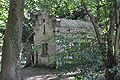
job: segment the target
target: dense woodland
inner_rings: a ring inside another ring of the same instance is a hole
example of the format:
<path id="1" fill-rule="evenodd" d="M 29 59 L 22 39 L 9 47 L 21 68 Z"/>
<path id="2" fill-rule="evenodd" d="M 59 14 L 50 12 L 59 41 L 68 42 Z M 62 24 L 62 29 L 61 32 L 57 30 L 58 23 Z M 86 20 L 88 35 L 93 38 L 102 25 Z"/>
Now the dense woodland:
<path id="1" fill-rule="evenodd" d="M 59 40 L 58 46 L 59 44 L 65 50 L 62 52 L 57 54 L 56 56 L 60 58 L 59 62 L 63 64 L 59 65 L 53 65 L 51 69 L 58 70 L 62 68 L 71 72 L 76 70 L 76 68 L 80 68 L 79 74 L 74 75 L 74 78 L 69 80 L 120 80 L 120 0 L 0 0 L 0 59 L 1 59 L 0 63 L 1 65 L 0 80 L 22 80 L 20 76 L 21 64 L 22 64 L 21 59 L 21 53 L 23 53 L 28 58 L 26 61 L 24 68 L 29 67 L 38 67 L 37 64 L 33 65 L 34 62 L 30 59 L 31 53 L 38 49 L 39 47 L 34 46 L 33 43 L 33 36 L 34 36 L 32 28 L 36 20 L 37 15 L 41 12 L 47 12 L 51 14 L 49 15 L 53 15 L 58 18 L 63 18 L 75 20 L 79 20 L 91 22 L 94 30 L 92 32 L 88 31 L 85 31 L 81 33 L 77 33 L 77 34 L 81 34 L 85 37 L 81 38 L 80 37 L 80 42 L 71 46 L 68 44 L 73 44 L 73 40 L 64 38 L 60 36 L 54 36 L 55 39 Z M 77 55 L 77 58 L 72 59 L 68 59 L 64 58 L 64 57 L 70 55 Z M 96 35 L 92 38 L 87 38 L 86 35 L 88 34 L 92 34 Z M 70 64 L 64 64 L 67 60 Z M 29 40 L 30 44 L 25 43 Z M 25 49 L 23 48 L 26 47 Z M 28 53 L 30 54 L 25 54 Z M 64 79 L 59 79 L 62 80 Z"/>

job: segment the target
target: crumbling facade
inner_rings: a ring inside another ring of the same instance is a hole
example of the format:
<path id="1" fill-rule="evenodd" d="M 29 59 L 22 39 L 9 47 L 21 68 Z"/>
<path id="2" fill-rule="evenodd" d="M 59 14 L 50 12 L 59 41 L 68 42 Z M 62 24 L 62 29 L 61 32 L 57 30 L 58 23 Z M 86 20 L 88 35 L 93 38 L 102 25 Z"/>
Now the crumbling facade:
<path id="1" fill-rule="evenodd" d="M 35 25 L 33 29 L 35 33 L 34 38 L 34 46 L 38 48 L 38 50 L 37 48 L 34 52 L 34 60 L 35 58 L 34 62 L 35 61 L 34 63 L 36 64 L 45 65 L 49 65 L 51 59 L 49 57 L 48 59 L 49 55 L 54 54 L 56 49 L 54 40 L 49 40 L 54 34 L 55 28 L 56 26 L 55 17 L 50 15 L 47 13 L 41 13 L 38 17 L 38 21 L 35 22 Z"/>
<path id="2" fill-rule="evenodd" d="M 92 24 L 84 21 L 75 20 L 61 19 L 56 19 L 55 17 L 43 12 L 44 13 L 40 13 L 40 15 L 38 17 L 37 21 L 35 22 L 35 26 L 33 28 L 35 34 L 34 37 L 34 45 L 37 49 L 34 52 L 34 63 L 40 65 L 50 65 L 50 63 L 53 63 L 55 59 L 55 56 L 52 54 L 55 54 L 58 47 L 56 44 L 56 41 L 53 39 L 52 38 L 54 34 L 57 35 L 61 35 L 65 37 L 69 37 L 77 39 L 76 38 L 79 36 L 81 36 L 81 34 L 77 35 L 73 34 L 73 33 L 81 31 L 90 31 L 91 29 Z M 87 28 L 84 26 L 88 26 L 90 28 L 85 29 Z M 90 37 L 89 34 L 88 36 Z M 51 57 L 49 56 L 52 55 Z M 75 27 L 76 26 L 78 27 Z"/>

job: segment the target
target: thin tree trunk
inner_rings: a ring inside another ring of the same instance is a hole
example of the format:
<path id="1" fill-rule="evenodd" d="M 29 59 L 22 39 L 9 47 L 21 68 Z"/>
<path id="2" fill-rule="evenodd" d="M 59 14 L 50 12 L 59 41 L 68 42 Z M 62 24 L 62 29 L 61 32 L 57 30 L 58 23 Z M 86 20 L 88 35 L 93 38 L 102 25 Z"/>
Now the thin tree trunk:
<path id="1" fill-rule="evenodd" d="M 111 71 L 108 70 L 111 69 L 117 65 L 116 57 L 113 55 L 113 44 L 114 30 L 114 23 L 115 25 L 114 18 L 114 14 L 113 16 L 111 15 L 109 16 L 111 16 L 110 21 L 110 28 L 108 34 L 108 38 L 107 43 L 108 41 L 108 47 L 107 51 L 109 52 L 105 53 L 106 51 L 103 46 L 103 43 L 101 38 L 100 35 L 98 28 L 98 25 L 95 21 L 93 17 L 88 11 L 86 6 L 83 2 L 84 9 L 85 7 L 86 12 L 90 18 L 94 27 L 96 34 L 97 40 L 100 46 L 100 49 L 102 53 L 102 55 L 107 57 L 105 61 L 104 59 L 105 64 L 107 69 L 105 75 L 106 80 L 117 80 L 115 78 L 117 73 L 116 72 L 116 71 L 111 72 Z M 117 34 L 116 40 L 117 43 L 118 43 L 118 39 L 117 41 L 118 37 L 119 34 Z M 116 44 L 117 47 L 118 45 L 118 44 Z M 105 55 L 106 53 L 107 55 L 108 56 Z M 109 13 L 111 14 L 111 13 L 113 12 Z M 119 33 L 119 31 L 117 32 Z"/>
<path id="2" fill-rule="evenodd" d="M 105 62 L 106 66 L 107 70 L 106 69 L 105 76 L 106 80 L 116 80 L 116 74 L 117 76 L 116 70 L 112 71 L 109 70 L 112 70 L 117 64 L 116 57 L 115 57 L 113 48 L 114 44 L 114 36 L 115 38 L 116 34 L 114 34 L 115 23 L 115 20 L 116 16 L 115 18 L 116 11 L 115 13 L 116 9 L 115 11 L 114 9 L 110 11 L 110 27 L 108 33 L 108 41 L 107 39 L 108 45 L 108 49 L 106 63 Z"/>
<path id="3" fill-rule="evenodd" d="M 25 54 L 26 56 L 26 62 L 25 67 L 28 67 L 32 65 L 32 53 L 30 51 L 32 48 L 30 41 L 28 41 L 30 40 L 26 41 L 25 46 L 23 50 L 25 50 L 24 56 Z"/>
<path id="4" fill-rule="evenodd" d="M 23 7 L 22 2 L 24 1 L 20 0 L 10 0 L 10 5 L 9 12 L 8 21 L 6 26 L 6 30 L 4 40 L 2 54 L 2 79 L 0 80 L 17 80 L 16 69 L 17 71 L 17 61 L 19 57 L 20 49 L 21 42 L 22 32 L 22 28 L 23 24 L 22 26 L 23 22 L 22 24 L 23 18 L 23 10 L 22 5 Z"/>
<path id="5" fill-rule="evenodd" d="M 115 44 L 115 54 L 119 53 L 118 48 L 119 48 L 119 44 L 120 32 L 120 13 L 119 2 L 118 4 L 116 0 L 116 3 L 115 8 L 116 6 L 115 10 L 116 14 L 115 12 L 116 17 L 115 15 L 116 24 L 115 22 L 116 26 L 116 31 Z"/>
<path id="6" fill-rule="evenodd" d="M 117 74 L 116 71 L 117 70 L 111 71 L 109 70 L 112 70 L 112 68 L 114 68 L 117 64 L 116 58 L 113 54 L 113 46 L 112 39 L 113 41 L 112 37 L 112 33 L 111 32 L 113 31 L 111 31 L 108 36 L 108 47 L 107 58 L 105 64 L 107 69 L 105 73 L 105 80 L 117 80 L 115 78 Z"/>

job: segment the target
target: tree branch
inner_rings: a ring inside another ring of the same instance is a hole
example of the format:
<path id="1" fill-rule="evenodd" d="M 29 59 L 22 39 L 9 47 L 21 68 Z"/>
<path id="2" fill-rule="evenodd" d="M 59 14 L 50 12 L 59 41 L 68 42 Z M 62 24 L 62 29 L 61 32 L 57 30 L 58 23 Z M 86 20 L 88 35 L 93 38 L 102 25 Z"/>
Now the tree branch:
<path id="1" fill-rule="evenodd" d="M 94 27 L 97 39 L 98 42 L 101 46 L 102 43 L 102 39 L 101 41 L 99 30 L 98 29 L 98 25 L 95 21 L 94 17 L 89 13 L 85 4 L 83 3 L 84 8 L 87 14 L 90 18 Z"/>

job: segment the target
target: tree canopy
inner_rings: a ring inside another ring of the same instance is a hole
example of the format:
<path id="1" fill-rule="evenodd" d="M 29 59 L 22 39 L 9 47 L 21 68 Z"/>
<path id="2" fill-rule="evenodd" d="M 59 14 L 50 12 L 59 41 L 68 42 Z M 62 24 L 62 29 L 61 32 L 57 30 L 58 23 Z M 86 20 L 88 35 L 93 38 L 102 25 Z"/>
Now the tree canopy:
<path id="1" fill-rule="evenodd" d="M 77 66 L 81 66 L 83 70 L 82 69 L 83 73 L 79 76 L 77 76 L 77 80 L 82 79 L 84 80 L 89 79 L 94 79 L 96 80 L 96 77 L 104 74 L 105 76 L 105 80 L 119 80 L 120 78 L 120 67 L 120 50 L 119 52 L 120 46 L 120 0 L 24 0 L 20 0 L 24 2 L 24 5 L 20 4 L 21 6 L 19 11 L 23 10 L 24 7 L 24 17 L 14 12 L 14 10 L 18 9 L 12 7 L 19 7 L 16 5 L 12 5 L 14 2 L 19 0 L 0 0 L 0 47 L 2 51 L 2 53 L 5 53 L 4 49 L 5 51 L 9 47 L 6 47 L 12 45 L 14 46 L 13 43 L 11 42 L 7 44 L 6 43 L 10 41 L 13 41 L 7 36 L 12 36 L 9 34 L 11 34 L 15 37 L 11 37 L 15 39 L 16 39 L 15 47 L 17 46 L 21 47 L 21 43 L 25 43 L 31 33 L 33 33 L 33 28 L 32 28 L 36 20 L 36 15 L 37 15 L 41 12 L 47 12 L 51 15 L 53 15 L 58 18 L 64 18 L 74 20 L 80 20 L 93 23 L 92 24 L 94 29 L 94 31 L 90 31 L 88 32 L 84 31 L 79 33 L 79 32 L 73 33 L 77 35 L 81 34 L 83 37 L 75 39 L 66 38 L 61 36 L 55 35 L 53 35 L 56 40 L 60 40 L 56 43 L 64 50 L 56 55 L 54 55 L 58 57 L 58 62 L 63 63 L 64 67 L 66 66 L 65 62 L 71 63 L 74 65 L 70 66 L 72 67 L 76 66 L 74 64 L 79 64 Z M 19 52 L 14 51 L 14 47 L 10 49 L 7 51 L 12 51 L 13 50 L 13 54 L 11 53 L 5 52 L 7 53 L 8 57 L 15 57 L 14 53 L 15 54 L 18 53 L 18 57 L 20 53 L 20 49 Z M 32 35 L 31 39 L 32 41 L 30 45 L 33 47 L 30 51 L 34 52 L 35 49 L 36 51 L 36 46 L 33 45 L 33 35 Z M 69 56 L 74 55 L 76 56 L 72 59 L 68 58 L 65 58 Z M 16 60 L 14 61 L 17 61 L 10 66 L 15 66 L 15 64 L 20 60 L 15 58 Z M 88 38 L 87 35 L 91 35 L 95 34 L 93 38 Z M 12 30 L 13 28 L 11 27 L 16 26 L 14 29 L 17 31 Z M 20 18 L 15 20 L 13 19 L 15 19 L 14 17 Z M 79 40 L 77 39 L 81 40 L 77 43 L 74 43 Z M 11 14 L 14 14 L 13 18 L 9 16 L 13 16 Z M 11 21 L 11 20 L 15 21 L 14 24 Z M 21 26 L 20 28 L 19 22 L 20 20 Z M 4 56 L 3 55 L 3 59 L 7 58 Z M 57 65 L 57 68 L 62 66 Z M 20 33 L 18 34 L 15 32 L 19 32 L 20 30 Z M 20 37 L 18 39 L 14 38 L 16 37 Z M 2 46 L 5 48 L 2 50 Z M 20 35 L 22 35 L 22 38 L 19 36 Z M 12 12 L 12 10 L 10 9 L 14 8 Z M 22 31 L 22 26 L 23 26 L 23 30 Z M 13 61 L 12 59 L 8 58 L 9 59 Z M 6 30 L 6 34 L 5 36 L 5 32 Z M 4 41 L 3 43 L 3 39 L 4 37 Z M 15 29 L 18 28 L 19 26 L 19 29 Z M 22 24 L 23 21 L 23 25 Z M 8 41 L 7 40 L 8 37 Z"/>

